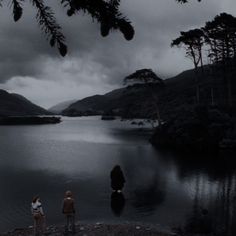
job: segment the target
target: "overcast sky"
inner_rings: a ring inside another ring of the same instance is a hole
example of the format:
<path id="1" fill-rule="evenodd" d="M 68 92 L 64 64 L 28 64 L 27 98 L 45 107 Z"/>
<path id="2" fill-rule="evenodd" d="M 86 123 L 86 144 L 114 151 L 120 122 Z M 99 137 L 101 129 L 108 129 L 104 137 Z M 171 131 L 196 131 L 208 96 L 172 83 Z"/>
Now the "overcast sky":
<path id="1" fill-rule="evenodd" d="M 56 49 L 51 48 L 38 27 L 35 18 L 35 11 L 28 3 L 23 5 L 25 10 L 22 19 L 15 24 L 8 4 L 3 5 L 0 9 L 0 88 L 23 95 L 35 103 L 46 108 L 66 100 L 77 99 L 96 94 L 102 94 L 121 86 L 124 77 L 138 69 L 151 68 L 162 78 L 168 78 L 192 67 L 191 61 L 186 58 L 183 50 L 170 47 L 171 40 L 178 36 L 179 32 L 204 25 L 205 21 L 211 20 L 217 14 L 225 12 L 236 15 L 236 0 L 204 0 L 200 3 L 195 0 L 191 0 L 189 4 L 180 5 L 173 0 L 123 0 L 121 4 L 121 10 L 132 22 L 136 32 L 133 41 L 126 41 L 120 32 L 113 32 L 107 38 L 100 37 L 99 25 L 88 16 L 78 15 L 68 18 L 64 9 L 55 0 L 53 5 L 58 21 L 63 29 L 69 49 L 68 55 L 64 58 L 60 57 Z"/>

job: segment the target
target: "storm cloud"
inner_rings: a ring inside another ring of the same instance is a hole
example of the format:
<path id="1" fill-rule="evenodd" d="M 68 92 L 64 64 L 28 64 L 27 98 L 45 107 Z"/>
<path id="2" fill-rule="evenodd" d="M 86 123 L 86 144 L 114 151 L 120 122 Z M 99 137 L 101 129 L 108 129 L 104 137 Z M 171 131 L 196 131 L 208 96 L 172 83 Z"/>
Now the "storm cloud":
<path id="1" fill-rule="evenodd" d="M 108 37 L 104 38 L 100 35 L 99 25 L 86 15 L 81 14 L 68 18 L 65 10 L 56 2 L 50 5 L 55 9 L 57 19 L 62 28 L 65 35 L 69 50 L 68 56 L 61 58 L 55 48 L 51 48 L 39 28 L 35 19 L 35 10 L 28 4 L 24 4 L 24 13 L 22 18 L 18 23 L 13 22 L 10 6 L 4 5 L 0 10 L 0 87 L 9 91 L 22 94 L 37 104 L 48 107 L 64 100 L 77 99 L 90 95 L 107 92 L 122 85 L 122 78 L 140 68 L 152 68 L 160 77 L 167 78 L 173 76 L 193 66 L 185 57 L 184 51 L 170 47 L 171 40 L 178 36 L 179 32 L 203 25 L 205 21 L 210 20 L 216 15 L 224 11 L 233 14 L 236 7 L 234 0 L 215 0 L 206 0 L 200 3 L 193 1 L 184 5 L 178 4 L 173 0 L 123 0 L 121 4 L 121 10 L 132 22 L 136 32 L 133 40 L 127 42 L 120 32 L 112 32 Z"/>

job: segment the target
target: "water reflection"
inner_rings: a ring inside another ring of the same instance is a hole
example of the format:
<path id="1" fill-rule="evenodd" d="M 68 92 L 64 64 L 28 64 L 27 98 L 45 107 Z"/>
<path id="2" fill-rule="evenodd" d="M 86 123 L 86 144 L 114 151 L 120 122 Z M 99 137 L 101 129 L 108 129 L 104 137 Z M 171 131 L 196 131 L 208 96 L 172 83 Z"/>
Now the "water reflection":
<path id="1" fill-rule="evenodd" d="M 133 194 L 132 205 L 139 211 L 145 211 L 147 214 L 147 208 L 148 210 L 148 214 L 152 214 L 155 211 L 156 207 L 160 205 L 165 199 L 165 189 L 161 180 L 160 176 L 156 173 L 154 175 L 150 176 L 149 180 L 145 181 L 145 185 L 139 186 L 138 186 L 134 189 Z"/>
<path id="2" fill-rule="evenodd" d="M 115 216 L 116 216 L 120 217 L 124 209 L 125 205 L 125 198 L 122 192 L 121 193 L 113 192 L 111 195 L 111 208 Z"/>
<path id="3" fill-rule="evenodd" d="M 188 232 L 195 233 L 213 233 L 214 235 L 225 236 L 234 236 L 236 232 L 236 228 L 235 224 L 236 216 L 235 200 L 236 200 L 235 176 L 228 175 L 226 178 L 220 180 L 216 183 L 212 183 L 208 188 L 205 188 L 205 185 L 201 182 L 199 178 L 196 178 L 196 191 L 191 211 L 186 222 L 185 228 Z"/>
<path id="4" fill-rule="evenodd" d="M 194 158 L 183 156 L 174 156 L 169 153 L 163 153 L 160 156 L 161 159 L 165 160 L 166 164 L 174 163 L 176 167 L 178 178 L 183 182 L 188 182 L 189 186 L 186 192 L 190 191 L 193 200 L 190 212 L 187 215 L 184 226 L 184 230 L 189 233 L 202 234 L 212 234 L 218 236 L 235 236 L 236 234 L 236 171 L 236 167 L 234 159 L 230 156 L 221 153 L 221 156 L 209 157 L 202 157 Z"/>
<path id="5" fill-rule="evenodd" d="M 228 160 L 232 158 L 221 159 L 213 156 L 210 162 L 208 158 L 200 157 L 195 159 L 190 156 L 179 156 L 175 153 L 165 153 L 157 151 L 147 143 L 146 133 L 144 136 L 122 123 L 116 122 L 102 122 L 98 119 L 84 120 L 68 120 L 56 126 L 8 127 L 0 127 L 0 207 L 1 211 L 0 218 L 0 231 L 31 225 L 32 221 L 29 205 L 33 194 L 38 194 L 42 197 L 47 219 L 50 224 L 63 222 L 64 218 L 61 213 L 61 201 L 65 190 L 70 189 L 75 193 L 80 220 L 91 221 L 119 221 L 134 220 L 155 223 L 170 227 L 175 226 L 181 226 L 189 232 L 208 232 L 213 231 L 216 236 L 236 236 L 236 230 L 236 176 L 235 165 Z M 121 166 L 126 180 L 122 195 L 110 194 L 110 170 L 117 164 Z M 86 132 L 86 141 L 82 136 Z"/>

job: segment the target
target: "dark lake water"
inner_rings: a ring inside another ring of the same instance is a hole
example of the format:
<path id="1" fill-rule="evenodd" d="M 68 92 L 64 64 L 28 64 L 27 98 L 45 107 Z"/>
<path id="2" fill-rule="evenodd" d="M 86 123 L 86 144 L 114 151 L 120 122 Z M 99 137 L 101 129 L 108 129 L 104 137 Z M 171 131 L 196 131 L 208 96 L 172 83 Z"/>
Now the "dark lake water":
<path id="1" fill-rule="evenodd" d="M 60 209 L 65 190 L 72 190 L 76 198 L 77 219 L 86 222 L 148 222 L 158 224 L 164 228 L 168 228 L 181 226 L 187 229 L 196 230 L 206 222 L 208 226 L 212 226 L 220 235 L 236 235 L 234 224 L 236 217 L 236 172 L 234 167 L 230 162 L 217 160 L 211 162 L 201 161 L 196 161 L 190 156 L 182 158 L 174 154 L 161 152 L 153 148 L 148 141 L 149 133 L 140 131 L 137 127 L 133 126 L 126 122 L 114 121 L 103 121 L 96 117 L 87 118 L 65 118 L 61 124 L 36 126 L 0 126 L 0 231 L 32 225 L 30 206 L 32 197 L 36 194 L 40 194 L 48 224 L 62 223 L 64 219 Z M 116 163 L 121 166 L 127 182 L 123 192 L 123 196 L 125 200 L 111 196 L 110 181 L 110 171 Z"/>

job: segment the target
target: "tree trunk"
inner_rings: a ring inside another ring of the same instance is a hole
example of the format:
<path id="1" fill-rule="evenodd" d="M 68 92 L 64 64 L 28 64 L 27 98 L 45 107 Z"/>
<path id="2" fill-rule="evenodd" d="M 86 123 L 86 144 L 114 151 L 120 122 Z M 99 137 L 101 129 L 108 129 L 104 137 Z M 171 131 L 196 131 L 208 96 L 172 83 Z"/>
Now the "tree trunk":
<path id="1" fill-rule="evenodd" d="M 231 109 L 233 105 L 232 92 L 232 88 L 231 79 L 229 75 L 227 77 L 227 86 L 228 100 L 228 105 Z"/>
<path id="2" fill-rule="evenodd" d="M 198 105 L 200 102 L 200 90 L 199 81 L 197 68 L 195 68 L 195 78 L 196 92 L 196 104 Z"/>
<path id="3" fill-rule="evenodd" d="M 158 100 L 159 100 L 153 89 L 153 87 L 151 87 L 151 95 L 154 102 L 154 106 L 155 106 L 156 113 L 158 124 L 158 125 L 161 129 L 162 126 L 162 122 L 161 119 L 160 110 L 158 104 Z"/>
<path id="4" fill-rule="evenodd" d="M 211 106 L 215 106 L 214 95 L 214 90 L 215 89 L 211 88 Z"/>
<path id="5" fill-rule="evenodd" d="M 191 54 L 193 59 L 195 70 L 195 76 L 196 74 L 195 78 L 196 92 L 196 103 L 199 104 L 200 102 L 200 93 L 199 82 L 198 73 L 197 68 L 198 70 L 198 64 L 195 53 L 194 54 L 194 49 L 191 47 L 190 46 Z"/>

